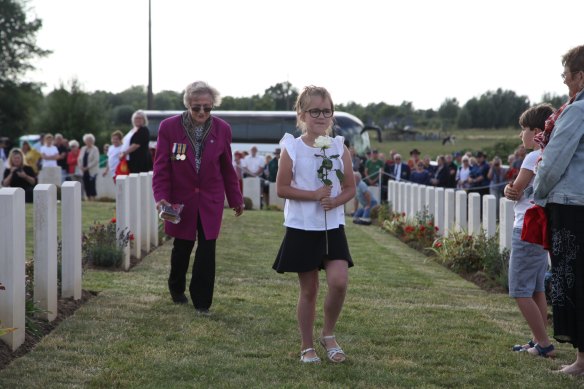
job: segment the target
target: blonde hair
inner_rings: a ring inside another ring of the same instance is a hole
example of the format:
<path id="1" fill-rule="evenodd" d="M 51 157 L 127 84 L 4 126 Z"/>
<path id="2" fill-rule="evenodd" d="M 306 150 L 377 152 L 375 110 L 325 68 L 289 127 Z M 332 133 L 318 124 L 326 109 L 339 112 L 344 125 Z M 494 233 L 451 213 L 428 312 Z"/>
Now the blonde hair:
<path id="1" fill-rule="evenodd" d="M 330 103 L 330 108 L 334 113 L 334 105 L 330 93 L 323 87 L 319 87 L 311 85 L 305 87 L 301 93 L 299 94 L 295 104 L 295 109 L 297 116 L 297 126 L 301 129 L 302 133 L 306 133 L 307 129 L 306 123 L 304 120 L 304 116 L 307 110 L 310 105 L 311 100 L 313 96 L 317 96 L 324 100 L 328 100 Z M 332 131 L 333 119 L 331 119 L 331 125 L 327 128 L 326 132 L 328 136 Z"/>
<path id="2" fill-rule="evenodd" d="M 13 148 L 9 153 L 7 161 L 7 165 L 10 167 L 14 167 L 12 165 L 12 159 L 14 156 L 15 155 L 20 155 L 21 157 L 23 167 L 24 165 L 28 166 L 27 162 L 26 161 L 25 156 L 23 152 L 20 148 Z"/>

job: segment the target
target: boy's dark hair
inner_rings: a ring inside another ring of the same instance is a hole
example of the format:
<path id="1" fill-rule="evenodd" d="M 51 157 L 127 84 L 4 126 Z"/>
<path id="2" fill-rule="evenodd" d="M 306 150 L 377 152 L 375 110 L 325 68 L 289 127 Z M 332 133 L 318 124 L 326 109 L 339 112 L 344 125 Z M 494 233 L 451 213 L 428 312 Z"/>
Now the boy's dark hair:
<path id="1" fill-rule="evenodd" d="M 526 127 L 531 130 L 535 130 L 537 128 L 543 131 L 545 127 L 545 122 L 548 118 L 555 110 L 551 105 L 547 103 L 543 103 L 535 106 L 528 109 L 522 113 L 519 119 L 519 123 L 521 127 Z"/>

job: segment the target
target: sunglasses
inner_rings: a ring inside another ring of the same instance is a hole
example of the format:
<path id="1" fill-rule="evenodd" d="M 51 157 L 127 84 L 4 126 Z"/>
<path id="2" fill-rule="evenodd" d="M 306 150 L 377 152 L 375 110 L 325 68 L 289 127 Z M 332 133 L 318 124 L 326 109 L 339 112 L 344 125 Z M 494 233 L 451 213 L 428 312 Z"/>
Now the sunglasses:
<path id="1" fill-rule="evenodd" d="M 207 113 L 211 112 L 213 108 L 214 107 L 210 107 L 201 105 L 194 105 L 190 107 L 190 110 L 195 112 L 199 112 L 202 110 Z"/>

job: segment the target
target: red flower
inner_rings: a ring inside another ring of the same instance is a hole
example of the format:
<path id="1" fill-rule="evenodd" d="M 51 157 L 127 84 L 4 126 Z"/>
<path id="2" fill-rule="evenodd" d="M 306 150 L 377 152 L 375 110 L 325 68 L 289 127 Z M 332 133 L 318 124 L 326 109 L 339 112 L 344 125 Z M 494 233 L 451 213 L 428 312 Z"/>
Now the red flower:
<path id="1" fill-rule="evenodd" d="M 442 243 L 440 242 L 436 242 L 434 245 L 435 248 L 439 248 L 442 247 Z"/>
<path id="2" fill-rule="evenodd" d="M 404 230 L 406 233 L 410 233 L 414 231 L 414 228 L 413 227 L 408 225 L 409 226 L 406 226 Z"/>
<path id="3" fill-rule="evenodd" d="M 439 230 L 439 227 L 437 226 L 434 227 L 436 232 L 437 231 Z"/>
<path id="4" fill-rule="evenodd" d="M 406 215 L 406 213 L 404 212 L 402 212 L 401 216 L 405 217 Z"/>
<path id="5" fill-rule="evenodd" d="M 110 222 L 112 223 L 116 223 L 116 219 L 117 218 L 113 217 Z"/>
<path id="6" fill-rule="evenodd" d="M 420 226 L 419 230 L 421 231 L 419 232 L 424 232 L 425 231 L 425 227 L 423 226 L 424 225 Z"/>
<path id="7" fill-rule="evenodd" d="M 135 234 L 131 233 L 129 235 L 129 240 L 132 241 L 134 240 L 134 235 Z"/>

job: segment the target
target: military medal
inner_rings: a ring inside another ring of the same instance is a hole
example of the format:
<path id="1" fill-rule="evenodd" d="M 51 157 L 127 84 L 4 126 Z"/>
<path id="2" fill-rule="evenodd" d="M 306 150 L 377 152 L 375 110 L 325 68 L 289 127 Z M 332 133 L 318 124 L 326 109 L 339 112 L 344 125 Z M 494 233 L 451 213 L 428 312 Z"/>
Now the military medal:
<path id="1" fill-rule="evenodd" d="M 173 142 L 172 153 L 172 159 L 179 161 L 183 161 L 186 160 L 186 144 L 174 143 Z"/>

